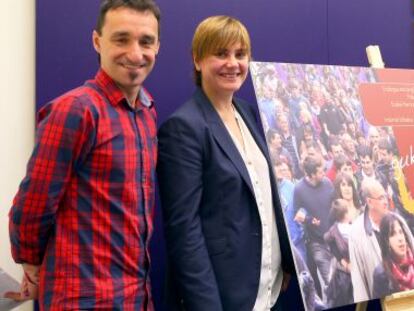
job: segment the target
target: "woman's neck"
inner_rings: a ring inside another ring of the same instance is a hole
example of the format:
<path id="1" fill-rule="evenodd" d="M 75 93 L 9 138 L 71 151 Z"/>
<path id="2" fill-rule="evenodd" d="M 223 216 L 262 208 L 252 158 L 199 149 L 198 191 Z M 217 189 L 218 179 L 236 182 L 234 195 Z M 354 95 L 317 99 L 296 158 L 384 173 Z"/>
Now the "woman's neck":
<path id="1" fill-rule="evenodd" d="M 233 92 L 218 92 L 205 87 L 201 87 L 210 101 L 214 107 L 220 115 L 224 115 L 233 114 L 232 99 L 233 101 Z"/>

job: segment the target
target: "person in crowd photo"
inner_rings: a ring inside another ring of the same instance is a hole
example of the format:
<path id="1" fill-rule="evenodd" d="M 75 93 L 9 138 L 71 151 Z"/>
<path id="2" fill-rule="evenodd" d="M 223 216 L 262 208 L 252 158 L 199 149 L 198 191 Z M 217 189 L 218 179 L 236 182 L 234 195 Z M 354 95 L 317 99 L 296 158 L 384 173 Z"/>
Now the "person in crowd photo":
<path id="1" fill-rule="evenodd" d="M 350 304 L 354 303 L 353 296 L 353 290 L 350 272 L 350 266 L 348 242 L 349 234 L 353 217 L 349 210 L 349 202 L 344 199 L 333 199 L 332 206 L 330 212 L 330 217 L 334 222 L 331 228 L 324 234 L 324 239 L 336 260 L 331 278 L 326 291 L 327 301 L 327 305 L 331 308 L 338 306 Z"/>
<path id="2" fill-rule="evenodd" d="M 303 167 L 305 175 L 295 186 L 293 199 L 294 205 L 294 209 L 296 213 L 295 220 L 304 225 L 307 242 L 307 248 L 308 266 L 316 284 L 316 287 L 322 291 L 318 294 L 322 297 L 324 294 L 324 290 L 328 284 L 332 257 L 324 240 L 324 235 L 331 226 L 329 219 L 329 213 L 334 190 L 331 181 L 325 177 L 323 160 L 320 156 L 314 157 L 307 156 L 303 162 Z M 315 267 L 321 276 L 321 283 L 319 280 Z"/>
<path id="3" fill-rule="evenodd" d="M 373 298 L 373 274 L 375 269 L 382 261 L 382 257 L 379 242 L 379 228 L 382 218 L 391 211 L 389 211 L 388 197 L 382 185 L 376 179 L 365 179 L 362 184 L 362 193 L 366 207 L 363 214 L 356 218 L 351 227 L 349 238 L 349 246 L 351 273 L 353 288 L 354 302 L 366 301 Z"/>
<path id="4" fill-rule="evenodd" d="M 205 19 L 196 28 L 192 43 L 192 56 L 194 67 L 196 90 L 192 97 L 168 118 L 159 128 L 159 161 L 157 169 L 168 259 L 168 305 L 171 310 L 236 310 L 243 311 L 280 310 L 278 299 L 280 291 L 285 288 L 293 269 L 292 257 L 271 163 L 265 143 L 257 127 L 254 110 L 248 103 L 233 96 L 243 84 L 248 74 L 248 64 L 251 57 L 251 46 L 249 34 L 244 25 L 237 19 L 227 16 L 213 16 Z"/>
<path id="5" fill-rule="evenodd" d="M 403 291 L 414 289 L 414 243 L 411 231 L 407 230 L 407 226 L 405 222 L 401 217 L 394 213 L 389 213 L 381 219 L 379 243 L 382 255 L 382 262 L 375 268 L 373 276 L 374 287 L 373 288 L 373 298 L 384 297 L 393 293 Z"/>
<path id="6" fill-rule="evenodd" d="M 339 173 L 336 177 L 334 183 L 334 187 L 335 191 L 334 194 L 334 198 L 339 199 L 343 199 L 346 203 L 350 220 L 353 222 L 363 211 L 357 190 L 356 189 L 353 179 L 349 174 L 343 173 Z"/>
<path id="7" fill-rule="evenodd" d="M 278 158 L 273 160 L 273 164 L 274 172 L 276 177 L 280 201 L 284 213 L 288 228 L 290 240 L 297 249 L 305 261 L 307 260 L 305 241 L 303 225 L 294 220 L 295 216 L 295 212 L 293 206 L 293 198 L 294 184 L 289 178 L 289 173 L 290 175 L 288 164 L 282 158 Z"/>
<path id="8" fill-rule="evenodd" d="M 282 146 L 289 152 L 292 162 L 294 177 L 297 179 L 302 178 L 303 174 L 300 168 L 300 160 L 298 146 L 297 138 L 293 134 L 290 129 L 289 123 L 289 119 L 287 115 L 283 113 L 277 114 L 277 122 L 278 128 L 282 138 Z"/>
<path id="9" fill-rule="evenodd" d="M 281 134 L 280 136 L 279 132 L 273 129 L 269 129 L 266 134 L 266 140 L 269 151 L 271 158 L 275 158 L 282 157 L 286 158 L 289 162 L 291 164 L 292 164 L 292 160 L 290 154 L 287 150 L 284 146 L 283 148 Z"/>

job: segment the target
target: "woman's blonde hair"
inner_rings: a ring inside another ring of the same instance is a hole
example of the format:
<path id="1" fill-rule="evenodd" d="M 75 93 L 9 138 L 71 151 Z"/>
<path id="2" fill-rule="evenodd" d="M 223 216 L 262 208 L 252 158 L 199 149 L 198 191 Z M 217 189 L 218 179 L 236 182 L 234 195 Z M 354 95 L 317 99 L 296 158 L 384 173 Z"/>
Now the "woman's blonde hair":
<path id="1" fill-rule="evenodd" d="M 207 56 L 215 53 L 220 50 L 228 47 L 234 44 L 240 43 L 242 47 L 246 49 L 249 61 L 251 57 L 251 46 L 250 37 L 246 28 L 240 21 L 235 18 L 228 16 L 213 16 L 205 19 L 196 28 L 192 43 L 192 55 L 194 62 L 200 61 Z M 201 86 L 201 73 L 194 67 L 194 75 L 195 81 L 198 86 Z"/>

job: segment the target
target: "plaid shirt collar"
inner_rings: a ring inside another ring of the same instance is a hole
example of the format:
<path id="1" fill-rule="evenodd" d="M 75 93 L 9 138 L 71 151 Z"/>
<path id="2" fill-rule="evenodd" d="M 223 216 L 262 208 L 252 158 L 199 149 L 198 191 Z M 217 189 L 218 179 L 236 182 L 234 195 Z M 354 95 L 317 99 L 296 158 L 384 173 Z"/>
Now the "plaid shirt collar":
<path id="1" fill-rule="evenodd" d="M 125 96 L 120 89 L 109 75 L 101 68 L 97 73 L 95 77 L 95 80 L 97 84 L 103 91 L 107 97 L 110 101 L 112 105 L 116 106 L 117 105 L 125 100 L 127 103 Z M 154 103 L 153 97 L 149 94 L 147 90 L 141 87 L 140 91 L 138 95 L 139 106 L 142 105 L 148 108 L 152 107 Z"/>

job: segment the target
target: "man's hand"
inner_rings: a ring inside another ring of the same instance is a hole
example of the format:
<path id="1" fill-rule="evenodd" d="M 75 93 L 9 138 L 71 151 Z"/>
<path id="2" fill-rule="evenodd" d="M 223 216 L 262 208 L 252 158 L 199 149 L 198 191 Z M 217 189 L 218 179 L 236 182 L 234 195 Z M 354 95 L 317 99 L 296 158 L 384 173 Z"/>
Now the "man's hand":
<path id="1" fill-rule="evenodd" d="M 291 274 L 284 272 L 283 273 L 283 278 L 281 287 L 281 291 L 283 292 L 287 290 L 291 277 Z"/>
<path id="2" fill-rule="evenodd" d="M 306 215 L 302 209 L 301 209 L 299 210 L 298 210 L 294 218 L 295 221 L 300 223 L 304 223 L 306 218 Z"/>
<path id="3" fill-rule="evenodd" d="M 312 224 L 316 226 L 319 226 L 320 224 L 320 220 L 316 218 L 312 218 Z"/>
<path id="4" fill-rule="evenodd" d="M 39 271 L 40 267 L 28 264 L 23 264 L 24 273 L 20 288 L 20 292 L 6 292 L 3 297 L 7 298 L 12 299 L 16 301 L 24 301 L 38 298 Z"/>

